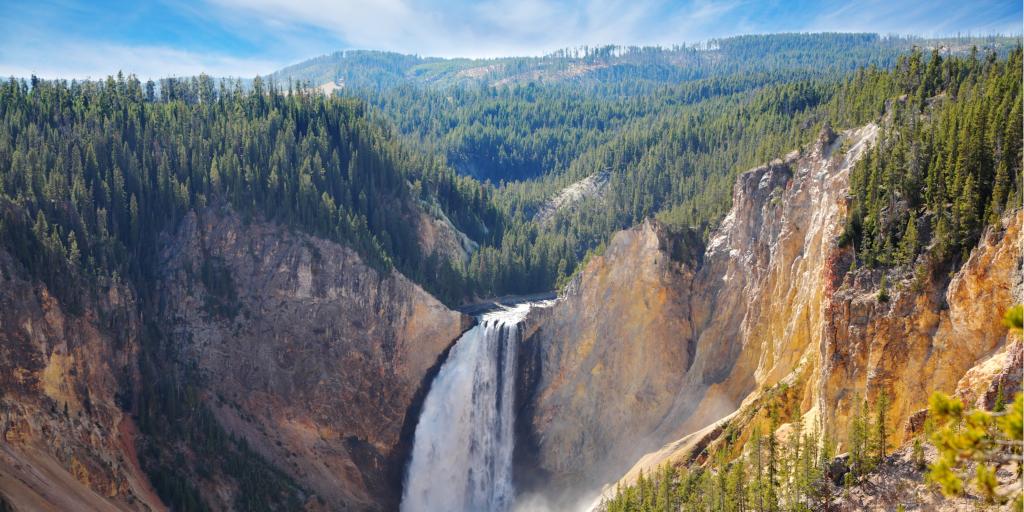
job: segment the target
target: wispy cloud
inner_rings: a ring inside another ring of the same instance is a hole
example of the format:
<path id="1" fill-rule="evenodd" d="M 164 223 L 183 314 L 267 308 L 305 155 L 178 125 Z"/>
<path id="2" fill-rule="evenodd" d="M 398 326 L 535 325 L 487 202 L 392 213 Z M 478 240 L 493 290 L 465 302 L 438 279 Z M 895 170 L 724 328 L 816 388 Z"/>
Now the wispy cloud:
<path id="1" fill-rule="evenodd" d="M 807 25 L 807 29 L 814 31 L 871 31 L 883 33 L 913 34 L 928 37 L 971 33 L 978 34 L 1020 34 L 1022 27 L 1022 12 L 1020 2 L 1000 0 L 976 0 L 969 2 L 907 2 L 887 0 L 846 0 L 830 3 L 829 8 L 823 10 Z"/>
<path id="2" fill-rule="evenodd" d="M 4 55 L 0 70 L 4 76 L 17 76 L 24 77 L 35 75 L 43 78 L 96 79 L 116 74 L 121 71 L 134 74 L 142 79 L 196 75 L 204 72 L 223 77 L 250 77 L 260 74 L 265 74 L 282 66 L 280 61 L 241 58 L 222 54 L 184 51 L 173 48 L 154 46 L 132 46 L 86 41 L 54 41 L 52 45 L 31 47 L 11 56 Z"/>
<path id="3" fill-rule="evenodd" d="M 333 34 L 352 48 L 368 48 L 446 57 L 489 57 L 515 55 L 540 55 L 557 49 L 586 45 L 621 44 L 625 45 L 668 44 L 697 41 L 722 34 L 722 22 L 742 4 L 741 0 L 714 1 L 708 0 L 688 0 L 683 2 L 664 0 L 493 0 L 454 4 L 429 0 L 389 0 L 371 5 L 355 0 L 342 0 L 326 6 L 315 0 L 209 0 L 214 4 L 254 23 L 299 24 L 316 27 Z"/>
<path id="4" fill-rule="evenodd" d="M 1021 2 L 1004 0 L 935 0 L 928 2 L 912 0 L 362 0 L 37 0 L 6 6 L 0 18 L 0 76 L 34 74 L 50 77 L 99 77 L 122 70 L 144 78 L 207 73 L 217 76 L 250 76 L 268 73 L 287 64 L 339 49 L 366 48 L 445 57 L 484 57 L 543 54 L 560 48 L 604 44 L 674 44 L 739 34 L 790 31 L 867 31 L 883 33 L 914 33 L 927 36 L 961 33 L 1021 33 Z"/>

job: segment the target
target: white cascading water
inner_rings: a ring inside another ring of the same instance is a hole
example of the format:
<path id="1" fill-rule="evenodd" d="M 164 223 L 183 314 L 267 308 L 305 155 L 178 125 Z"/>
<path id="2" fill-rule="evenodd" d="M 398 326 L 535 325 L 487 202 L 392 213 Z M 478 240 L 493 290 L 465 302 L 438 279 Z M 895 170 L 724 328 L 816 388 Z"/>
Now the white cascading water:
<path id="1" fill-rule="evenodd" d="M 415 433 L 413 449 L 401 505 L 401 512 L 452 512 L 475 511 L 505 512 L 513 505 L 512 461 L 514 442 L 514 413 L 513 409 L 519 324 L 530 309 L 529 303 L 512 308 L 483 315 L 478 325 L 469 330 L 457 341 L 433 382 L 425 401 Z"/>

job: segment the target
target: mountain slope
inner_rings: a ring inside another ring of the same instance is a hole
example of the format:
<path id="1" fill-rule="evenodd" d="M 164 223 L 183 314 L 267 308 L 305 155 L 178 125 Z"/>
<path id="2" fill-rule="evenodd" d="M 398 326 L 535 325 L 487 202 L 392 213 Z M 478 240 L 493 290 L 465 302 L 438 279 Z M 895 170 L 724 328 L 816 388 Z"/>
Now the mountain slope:
<path id="1" fill-rule="evenodd" d="M 523 482 L 539 493 L 557 499 L 576 499 L 565 488 L 584 494 L 603 482 L 633 482 L 641 470 L 650 475 L 665 462 L 705 461 L 715 451 L 747 441 L 754 426 L 766 421 L 769 404 L 779 401 L 782 428 L 793 422 L 826 430 L 844 445 L 856 396 L 891 398 L 888 416 L 894 447 L 916 431 L 909 419 L 925 406 L 933 390 L 955 391 L 962 377 L 990 399 L 1001 382 L 1008 394 L 1018 385 L 999 372 L 1014 359 L 999 355 L 1015 346 L 998 320 L 1022 290 L 1020 231 L 1024 215 L 1016 209 L 988 232 L 952 280 L 938 278 L 916 288 L 911 274 L 892 274 L 888 303 L 877 299 L 882 272 L 870 269 L 849 270 L 853 251 L 839 243 L 846 219 L 849 172 L 875 142 L 879 128 L 872 125 L 833 138 L 826 132 L 812 149 L 740 175 L 735 186 L 732 209 L 704 248 L 695 237 L 674 235 L 652 222 L 615 235 L 604 255 L 591 260 L 549 314 L 539 317 L 525 362 L 533 362 L 522 386 L 528 394 L 521 432 L 527 440 L 520 461 L 544 469 L 547 478 Z M 989 371 L 971 370 L 987 363 Z"/>
<path id="2" fill-rule="evenodd" d="M 874 65 L 887 68 L 895 63 L 895 58 L 913 46 L 930 47 L 942 45 L 957 51 L 964 51 L 972 45 L 995 45 L 1005 50 L 1013 45 L 1012 38 L 986 38 L 934 39 L 883 37 L 873 34 L 822 33 L 814 34 L 798 33 L 739 36 L 712 40 L 699 44 L 668 47 L 635 47 L 605 46 L 561 50 L 541 57 L 507 57 L 491 59 L 444 59 L 375 51 L 347 50 L 319 57 L 287 67 L 272 74 L 269 78 L 280 83 L 291 81 L 308 83 L 315 87 L 330 84 L 343 89 L 368 87 L 379 90 L 404 84 L 415 84 L 441 87 L 483 84 L 497 86 L 542 82 L 552 83 L 567 82 L 585 86 L 625 84 L 627 88 L 642 88 L 649 85 L 675 83 L 731 74 L 738 72 L 754 73 L 796 70 L 824 74 L 853 70 L 860 66 Z"/>
<path id="3" fill-rule="evenodd" d="M 481 230 L 488 210 L 480 188 L 419 155 L 407 155 L 385 129 L 369 120 L 358 102 L 256 89 L 251 92 L 217 90 L 211 80 L 165 81 L 160 98 L 132 77 L 98 83 L 6 82 L 0 87 L 0 116 L 6 121 L 0 137 L 0 241 L 3 258 L 3 322 L 0 326 L 0 368 L 7 381 L 2 389 L 5 470 L 0 491 L 14 506 L 63 506 L 84 498 L 101 507 L 205 510 L 313 507 L 379 509 L 395 504 L 412 424 L 430 370 L 463 328 L 465 320 L 397 271 L 396 266 L 447 298 L 462 297 L 461 281 L 443 273 L 465 259 L 466 236 L 455 225 Z M 296 409 L 255 407 L 260 404 L 301 404 Z M 337 376 L 310 382 L 310 374 Z"/>
<path id="4" fill-rule="evenodd" d="M 189 376 L 219 424 L 309 491 L 328 509 L 381 510 L 395 508 L 417 411 L 429 381 L 447 350 L 469 324 L 469 319 L 447 308 L 396 271 L 380 272 L 366 266 L 351 249 L 324 240 L 295 234 L 279 227 L 256 221 L 247 225 L 231 212 L 207 211 L 189 216 L 162 249 L 161 303 L 166 305 L 160 320 L 180 366 L 195 369 Z"/>
<path id="5" fill-rule="evenodd" d="M 427 385 L 449 346 L 468 325 L 468 319 L 447 308 L 394 270 L 384 273 L 367 266 L 352 249 L 257 220 L 245 226 L 237 215 L 226 209 L 188 215 L 180 228 L 164 238 L 158 299 L 164 310 L 153 316 L 141 315 L 131 286 L 114 283 L 81 298 L 81 312 L 73 314 L 41 284 L 31 284 L 23 267 L 5 253 L 0 363 L 7 380 L 2 400 L 0 494 L 17 509 L 69 508 L 87 502 L 106 510 L 163 510 L 163 502 L 176 508 L 201 507 L 217 510 L 273 504 L 251 500 L 279 499 L 277 506 L 328 509 L 384 510 L 395 507 L 415 419 Z M 147 331 L 149 324 L 165 334 Z"/>
<path id="6" fill-rule="evenodd" d="M 17 510 L 48 510 L 69 509 L 87 503 L 97 510 L 164 510 L 160 499 L 155 495 L 134 453 L 135 421 L 123 406 L 131 397 L 131 390 L 121 386 L 138 378 L 136 358 L 140 349 L 140 324 L 134 312 L 136 297 L 123 283 L 106 281 L 72 309 L 44 285 L 30 278 L 23 267 L 5 251 L 0 251 L 0 390 L 0 495 Z"/>

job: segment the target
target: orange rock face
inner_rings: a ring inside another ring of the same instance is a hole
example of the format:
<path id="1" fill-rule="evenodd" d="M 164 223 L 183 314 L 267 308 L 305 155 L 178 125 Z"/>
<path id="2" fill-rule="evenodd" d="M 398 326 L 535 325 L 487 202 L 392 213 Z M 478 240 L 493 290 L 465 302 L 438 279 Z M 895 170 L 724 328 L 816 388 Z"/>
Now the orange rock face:
<path id="1" fill-rule="evenodd" d="M 121 283 L 102 282 L 94 293 L 81 296 L 73 309 L 61 303 L 45 285 L 25 279 L 23 268 L 5 252 L 0 251 L 0 494 L 18 510 L 72 510 L 86 505 L 95 510 L 161 510 L 160 500 L 154 496 L 136 461 L 124 455 L 118 426 L 131 420 L 118 404 L 123 383 L 135 379 L 139 329 L 132 292 Z"/>
<path id="2" fill-rule="evenodd" d="M 247 441 L 249 446 L 314 498 L 307 505 L 322 509 L 377 510 L 397 508 L 404 462 L 411 444 L 418 405 L 447 348 L 468 328 L 469 318 L 448 308 L 395 271 L 383 273 L 366 266 L 355 252 L 340 245 L 256 221 L 245 224 L 229 211 L 210 211 L 185 219 L 178 231 L 165 237 L 157 294 L 162 307 L 152 319 L 175 350 L 163 371 L 176 371 L 176 364 L 194 365 L 201 399 L 225 430 Z M 82 293 L 80 311 L 73 314 L 42 285 L 21 278 L 25 273 L 5 252 L 0 252 L 0 491 L 18 510 L 73 510 L 83 503 L 97 510 L 159 510 L 163 507 L 139 467 L 135 444 L 139 434 L 115 397 L 129 397 L 138 386 L 137 363 L 141 320 L 131 287 L 120 283 L 108 283 L 96 293 Z M 215 509 L 232 507 L 231 482 L 197 482 L 192 482 Z"/>
<path id="3" fill-rule="evenodd" d="M 876 397 L 883 391 L 891 397 L 890 426 L 900 443 L 908 417 L 924 407 L 932 390 L 955 391 L 959 380 L 966 395 L 993 398 L 995 382 L 1013 383 L 1004 368 L 1019 358 L 1019 343 L 1008 347 L 1006 330 L 998 320 L 1021 288 L 1020 210 L 1007 217 L 1001 228 L 988 231 L 969 259 L 951 279 L 933 279 L 922 287 L 913 285 L 913 275 L 891 274 L 890 302 L 877 301 L 880 271 L 849 272 L 852 253 L 837 243 L 845 222 L 849 171 L 875 139 L 879 128 L 872 124 L 834 137 L 824 136 L 813 148 L 740 175 L 735 186 L 731 211 L 703 248 L 693 237 L 680 237 L 651 222 L 616 235 L 603 256 L 592 260 L 555 307 L 537 319 L 526 357 L 525 400 L 520 464 L 539 466 L 547 478 L 523 484 L 545 495 L 554 489 L 577 488 L 582 493 L 670 460 L 687 460 L 722 433 L 725 421 L 741 431 L 756 414 L 762 392 L 782 382 L 795 389 L 791 397 L 805 425 L 827 426 L 841 441 L 854 395 Z M 676 262 L 669 247 L 681 243 L 691 249 Z"/>

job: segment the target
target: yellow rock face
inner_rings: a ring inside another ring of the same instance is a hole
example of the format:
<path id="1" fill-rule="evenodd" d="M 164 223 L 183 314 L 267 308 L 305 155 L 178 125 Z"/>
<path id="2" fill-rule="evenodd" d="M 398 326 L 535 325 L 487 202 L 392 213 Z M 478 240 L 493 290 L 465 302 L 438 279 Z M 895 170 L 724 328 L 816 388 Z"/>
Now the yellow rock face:
<path id="1" fill-rule="evenodd" d="M 0 249 L 0 436 L 0 493 L 19 510 L 160 510 L 160 501 L 153 496 L 137 464 L 125 458 L 117 426 L 127 419 L 115 399 L 119 381 L 130 381 L 134 371 L 138 329 L 131 292 L 118 283 L 100 283 L 101 294 L 80 297 L 80 302 L 72 312 L 41 283 L 25 278 L 23 269 L 5 252 Z"/>
<path id="2" fill-rule="evenodd" d="M 680 239 L 655 222 L 648 222 L 617 235 L 602 256 L 594 258 L 558 305 L 550 311 L 542 310 L 529 322 L 539 322 L 539 328 L 525 343 L 542 352 L 544 373 L 533 401 L 538 409 L 533 423 L 542 433 L 541 468 L 567 481 L 610 458 L 626 461 L 641 454 L 643 443 L 616 443 L 636 433 L 650 431 L 672 408 L 674 395 L 685 383 L 696 339 L 688 297 L 678 291 L 687 289 L 696 272 L 693 263 L 670 258 L 669 244 L 680 243 L 680 252 L 699 250 L 699 238 Z"/>
<path id="3" fill-rule="evenodd" d="M 867 270 L 848 272 L 853 254 L 836 244 L 845 222 L 848 172 L 877 137 L 878 128 L 871 124 L 741 175 L 734 188 L 733 208 L 702 251 L 669 265 L 672 236 L 651 222 L 615 235 L 605 256 L 593 259 L 557 306 L 540 319 L 529 348 L 540 353 L 538 366 L 527 377 L 534 401 L 529 432 L 537 447 L 531 455 L 554 484 L 539 483 L 540 492 L 556 487 L 593 487 L 671 460 L 688 460 L 720 435 L 726 422 L 741 433 L 758 417 L 763 392 L 783 383 L 794 389 L 790 406 L 807 427 L 826 427 L 842 441 L 852 400 L 857 394 L 873 399 L 884 391 L 891 398 L 890 427 L 900 443 L 908 416 L 925 407 L 931 391 L 963 389 L 970 397 L 992 399 L 994 381 L 1007 382 L 1006 364 L 1019 360 L 1020 349 L 1007 348 L 1006 331 L 998 322 L 1021 282 L 1020 210 L 1007 217 L 1001 228 L 989 231 L 953 279 L 936 279 L 915 292 L 909 276 L 889 275 L 891 299 L 883 304 L 876 299 L 880 273 Z"/>
<path id="4" fill-rule="evenodd" d="M 1006 217 L 999 229 L 989 229 L 971 255 L 949 283 L 943 295 L 940 283 L 931 283 L 921 292 L 914 292 L 909 278 L 897 285 L 889 303 L 879 303 L 871 291 L 855 284 L 844 288 L 832 298 L 831 314 L 825 327 L 832 333 L 824 347 L 827 362 L 820 387 L 823 402 L 839 404 L 827 409 L 841 430 L 845 424 L 848 400 L 854 391 L 866 389 L 870 398 L 884 391 L 894 398 L 890 416 L 899 434 L 909 415 L 927 406 L 927 397 L 937 389 L 951 394 L 963 377 L 976 389 L 983 387 L 984 374 L 994 375 L 1002 371 L 994 368 L 1000 361 L 1009 362 L 1005 354 L 1007 330 L 1001 323 L 1002 314 L 1013 303 L 1014 287 L 1020 284 L 1021 230 L 1024 213 L 1017 211 Z M 979 370 L 967 372 L 978 363 Z"/>

